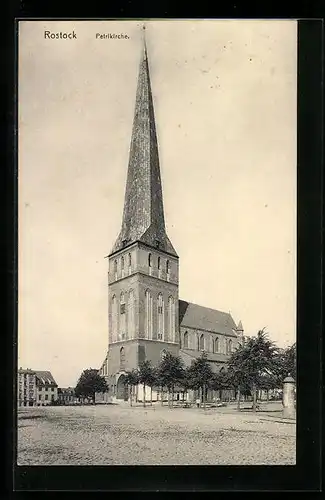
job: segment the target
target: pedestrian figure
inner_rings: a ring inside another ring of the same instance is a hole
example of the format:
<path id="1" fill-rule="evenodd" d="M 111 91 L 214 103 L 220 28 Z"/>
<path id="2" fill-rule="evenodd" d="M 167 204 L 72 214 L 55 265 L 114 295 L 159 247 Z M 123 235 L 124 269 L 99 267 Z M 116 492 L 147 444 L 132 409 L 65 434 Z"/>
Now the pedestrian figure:
<path id="1" fill-rule="evenodd" d="M 200 406 L 200 398 L 197 398 L 196 401 L 197 408 L 201 407 Z"/>

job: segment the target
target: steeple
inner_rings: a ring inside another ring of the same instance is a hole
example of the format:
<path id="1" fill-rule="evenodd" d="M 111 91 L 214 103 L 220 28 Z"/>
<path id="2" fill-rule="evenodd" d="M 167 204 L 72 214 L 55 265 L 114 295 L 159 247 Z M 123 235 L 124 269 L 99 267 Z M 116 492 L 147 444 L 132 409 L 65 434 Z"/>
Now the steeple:
<path id="1" fill-rule="evenodd" d="M 160 172 L 158 148 L 155 123 L 153 100 L 151 89 L 147 51 L 145 39 L 145 29 L 143 30 L 143 46 L 140 63 L 134 116 L 129 158 L 122 225 L 120 233 L 111 252 L 114 253 L 137 241 L 144 243 L 176 256 L 178 256 L 166 233 Z"/>

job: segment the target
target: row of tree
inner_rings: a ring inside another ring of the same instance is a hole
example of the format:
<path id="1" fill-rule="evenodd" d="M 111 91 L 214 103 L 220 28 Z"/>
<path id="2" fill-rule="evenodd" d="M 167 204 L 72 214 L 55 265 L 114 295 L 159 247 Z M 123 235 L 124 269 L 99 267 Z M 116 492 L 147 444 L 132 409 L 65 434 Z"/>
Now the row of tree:
<path id="1" fill-rule="evenodd" d="M 132 406 L 134 387 L 138 388 L 139 383 L 143 385 L 143 394 L 145 395 L 146 387 L 151 387 L 151 396 L 153 388 L 160 391 L 161 399 L 161 404 L 163 404 L 166 391 L 169 406 L 173 406 L 175 391 L 183 393 L 183 400 L 189 389 L 199 391 L 202 396 L 204 409 L 205 408 L 208 390 L 217 391 L 231 390 L 237 393 L 238 410 L 240 407 L 241 395 L 250 393 L 253 397 L 253 410 L 256 411 L 257 391 L 260 390 L 281 389 L 285 377 L 289 374 L 295 378 L 296 374 L 296 348 L 295 344 L 284 350 L 277 347 L 269 338 L 263 328 L 255 337 L 245 338 L 242 343 L 231 355 L 225 370 L 214 373 L 205 353 L 194 360 L 190 366 L 185 367 L 181 358 L 168 352 L 164 356 L 157 367 L 153 366 L 148 360 L 142 362 L 137 370 L 127 371 L 125 382 L 128 388 L 129 399 Z M 97 370 L 86 370 L 79 379 L 76 389 L 76 395 L 94 398 L 96 392 L 106 392 L 108 389 L 104 378 L 99 376 Z M 147 404 L 143 396 L 143 406 Z"/>

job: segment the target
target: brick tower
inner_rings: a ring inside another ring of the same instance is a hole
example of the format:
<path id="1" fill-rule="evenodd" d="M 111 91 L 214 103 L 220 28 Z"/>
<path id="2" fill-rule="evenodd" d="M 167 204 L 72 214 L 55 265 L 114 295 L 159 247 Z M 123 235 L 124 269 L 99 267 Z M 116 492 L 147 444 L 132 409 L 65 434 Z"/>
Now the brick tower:
<path id="1" fill-rule="evenodd" d="M 146 45 L 144 40 L 139 70 L 134 117 L 131 141 L 121 230 L 109 256 L 108 293 L 109 344 L 106 364 L 107 368 L 107 380 L 110 386 L 110 393 L 115 395 L 118 399 L 123 399 L 125 390 L 123 382 L 125 371 L 138 367 L 141 360 L 149 359 L 156 366 L 162 353 L 165 348 L 177 355 L 179 351 L 178 284 L 178 256 L 166 233 L 157 138 Z"/>

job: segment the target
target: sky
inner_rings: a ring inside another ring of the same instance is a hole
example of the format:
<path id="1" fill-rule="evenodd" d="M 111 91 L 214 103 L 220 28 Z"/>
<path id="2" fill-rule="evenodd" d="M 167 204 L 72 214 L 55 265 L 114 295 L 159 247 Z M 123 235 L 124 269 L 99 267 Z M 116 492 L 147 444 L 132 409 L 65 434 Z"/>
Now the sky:
<path id="1" fill-rule="evenodd" d="M 296 133 L 297 25 L 296 21 L 262 20 L 166 20 L 146 22 L 146 39 L 155 111 L 167 232 L 180 258 L 179 295 L 181 299 L 231 313 L 236 323 L 241 319 L 246 335 L 254 335 L 263 327 L 281 348 L 294 342 L 296 335 Z M 90 367 L 101 368 L 108 346 L 107 287 L 108 255 L 120 230 L 139 63 L 142 49 L 142 24 L 137 21 L 19 21 L 18 119 L 18 232 L 18 365 L 27 368 L 51 371 L 59 386 L 74 386 L 83 370 Z M 43 32 L 73 32 L 77 39 L 46 39 Z M 112 39 L 95 37 L 98 34 L 127 34 L 128 38 Z"/>

